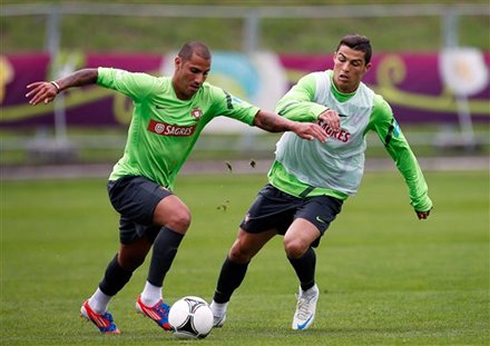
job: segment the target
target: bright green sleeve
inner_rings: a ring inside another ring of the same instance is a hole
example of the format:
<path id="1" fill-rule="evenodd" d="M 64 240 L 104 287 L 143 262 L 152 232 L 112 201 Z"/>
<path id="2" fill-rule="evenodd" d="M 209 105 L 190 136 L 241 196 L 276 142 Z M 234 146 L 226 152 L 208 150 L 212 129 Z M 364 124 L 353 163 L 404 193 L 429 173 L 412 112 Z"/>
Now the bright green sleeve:
<path id="1" fill-rule="evenodd" d="M 260 108 L 249 103 L 237 97 L 218 87 L 209 85 L 210 94 L 211 94 L 214 101 L 214 114 L 221 115 L 240 121 L 253 127 L 255 116 L 260 110 Z"/>
<path id="2" fill-rule="evenodd" d="M 281 115 L 291 120 L 303 122 L 312 122 L 316 121 L 319 115 L 328 109 L 328 108 L 315 102 L 316 88 L 316 79 L 315 75 L 319 72 L 314 72 L 303 77 L 281 98 L 276 107 L 276 112 Z"/>
<path id="3" fill-rule="evenodd" d="M 398 170 L 403 177 L 407 185 L 411 204 L 416 211 L 429 211 L 432 207 L 432 202 L 428 195 L 428 187 L 418 162 L 400 128 L 394 117 L 390 106 L 380 95 L 376 95 L 372 115 L 367 130 L 374 130 L 384 145 L 388 153 L 393 159 Z"/>
<path id="4" fill-rule="evenodd" d="M 97 84 L 104 87 L 118 91 L 138 102 L 146 98 L 153 90 L 157 84 L 158 78 L 144 73 L 134 73 L 119 69 L 98 67 L 98 75 Z"/>

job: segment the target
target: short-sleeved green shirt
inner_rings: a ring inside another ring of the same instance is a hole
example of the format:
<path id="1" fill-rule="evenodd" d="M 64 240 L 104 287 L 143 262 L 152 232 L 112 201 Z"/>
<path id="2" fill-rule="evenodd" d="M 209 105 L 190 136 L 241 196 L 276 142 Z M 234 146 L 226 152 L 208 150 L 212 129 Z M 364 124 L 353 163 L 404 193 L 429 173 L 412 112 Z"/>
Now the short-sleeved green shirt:
<path id="1" fill-rule="evenodd" d="M 195 144 L 203 128 L 214 118 L 221 115 L 252 125 L 259 108 L 237 98 L 220 88 L 204 83 L 197 93 L 189 100 L 181 100 L 177 98 L 172 85 L 171 77 L 156 77 L 143 73 L 132 73 L 124 70 L 99 67 L 97 85 L 121 92 L 133 100 L 134 109 L 123 157 L 116 163 L 108 180 L 115 180 L 123 176 L 142 176 L 154 181 L 167 189 L 173 189 L 177 174 L 186 160 Z"/>

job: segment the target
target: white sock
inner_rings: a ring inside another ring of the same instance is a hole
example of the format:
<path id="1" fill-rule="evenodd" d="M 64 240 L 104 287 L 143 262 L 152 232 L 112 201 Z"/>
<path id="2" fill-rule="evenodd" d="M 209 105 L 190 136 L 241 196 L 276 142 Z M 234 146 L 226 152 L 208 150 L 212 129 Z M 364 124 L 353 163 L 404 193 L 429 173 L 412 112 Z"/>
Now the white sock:
<path id="1" fill-rule="evenodd" d="M 92 310 L 96 313 L 100 314 L 104 314 L 107 311 L 109 303 L 113 296 L 109 296 L 104 293 L 98 288 L 97 289 L 93 295 L 89 298 L 88 304 Z"/>
<path id="2" fill-rule="evenodd" d="M 220 317 L 224 316 L 226 313 L 227 307 L 229 303 L 230 302 L 222 303 L 217 303 L 213 300 L 211 304 L 210 303 L 210 308 L 211 308 L 213 312 L 213 316 Z"/>
<path id="3" fill-rule="evenodd" d="M 314 293 L 319 292 L 318 286 L 315 284 L 314 286 L 305 291 L 301 290 L 303 294 L 310 294 Z"/>
<path id="4" fill-rule="evenodd" d="M 152 307 L 159 302 L 162 298 L 162 287 L 158 287 L 153 285 L 147 281 L 144 288 L 142 293 L 141 294 L 141 300 L 143 304 L 147 306 Z"/>

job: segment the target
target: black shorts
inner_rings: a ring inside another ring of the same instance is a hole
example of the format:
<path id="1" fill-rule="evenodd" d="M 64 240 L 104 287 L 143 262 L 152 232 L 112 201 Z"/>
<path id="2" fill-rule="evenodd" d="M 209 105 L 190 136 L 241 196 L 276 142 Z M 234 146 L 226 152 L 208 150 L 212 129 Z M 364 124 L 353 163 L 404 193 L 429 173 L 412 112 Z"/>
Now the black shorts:
<path id="1" fill-rule="evenodd" d="M 288 194 L 281 191 L 270 184 L 266 184 L 258 194 L 255 200 L 241 224 L 240 227 L 250 233 L 259 233 L 276 228 L 278 234 L 284 235 L 289 227 L 295 219 L 300 218 L 306 219 L 315 225 L 323 236 L 330 224 L 341 211 L 343 200 L 338 199 L 330 196 L 316 196 L 304 198 L 299 198 Z M 317 247 L 319 242 L 319 239 L 311 245 Z"/>
<path id="2" fill-rule="evenodd" d="M 110 200 L 115 210 L 119 212 L 120 216 L 120 242 L 124 244 L 131 243 L 136 237 L 142 237 L 144 233 L 153 241 L 161 228 L 152 224 L 154 210 L 159 202 L 164 198 L 172 194 L 172 191 L 166 189 L 154 182 L 141 176 L 126 176 L 114 181 L 108 181 L 107 186 Z"/>

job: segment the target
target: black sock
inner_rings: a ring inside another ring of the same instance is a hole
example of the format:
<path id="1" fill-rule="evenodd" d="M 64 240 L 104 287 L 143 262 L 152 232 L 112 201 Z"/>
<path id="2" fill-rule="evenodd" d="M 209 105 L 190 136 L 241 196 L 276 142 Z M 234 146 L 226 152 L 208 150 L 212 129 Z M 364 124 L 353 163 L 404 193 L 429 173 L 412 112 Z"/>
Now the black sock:
<path id="1" fill-rule="evenodd" d="M 154 241 L 153 250 L 150 264 L 148 277 L 147 279 L 153 286 L 162 287 L 165 276 L 170 268 L 182 239 L 183 239 L 183 235 L 165 227 L 162 227 Z"/>
<path id="2" fill-rule="evenodd" d="M 218 280 L 216 290 L 214 294 L 213 300 L 218 303 L 225 303 L 229 301 L 233 293 L 241 284 L 246 274 L 249 262 L 244 264 L 233 262 L 227 257 L 222 266 L 220 274 Z"/>
<path id="3" fill-rule="evenodd" d="M 300 282 L 301 290 L 307 290 L 315 285 L 315 278 L 316 256 L 314 250 L 310 247 L 303 256 L 297 259 L 287 258 L 293 267 Z"/>
<path id="4" fill-rule="evenodd" d="M 133 273 L 124 269 L 120 266 L 117 260 L 118 256 L 117 254 L 108 265 L 103 278 L 99 285 L 100 290 L 105 294 L 109 296 L 113 296 L 117 294 L 125 285 L 130 279 Z"/>

